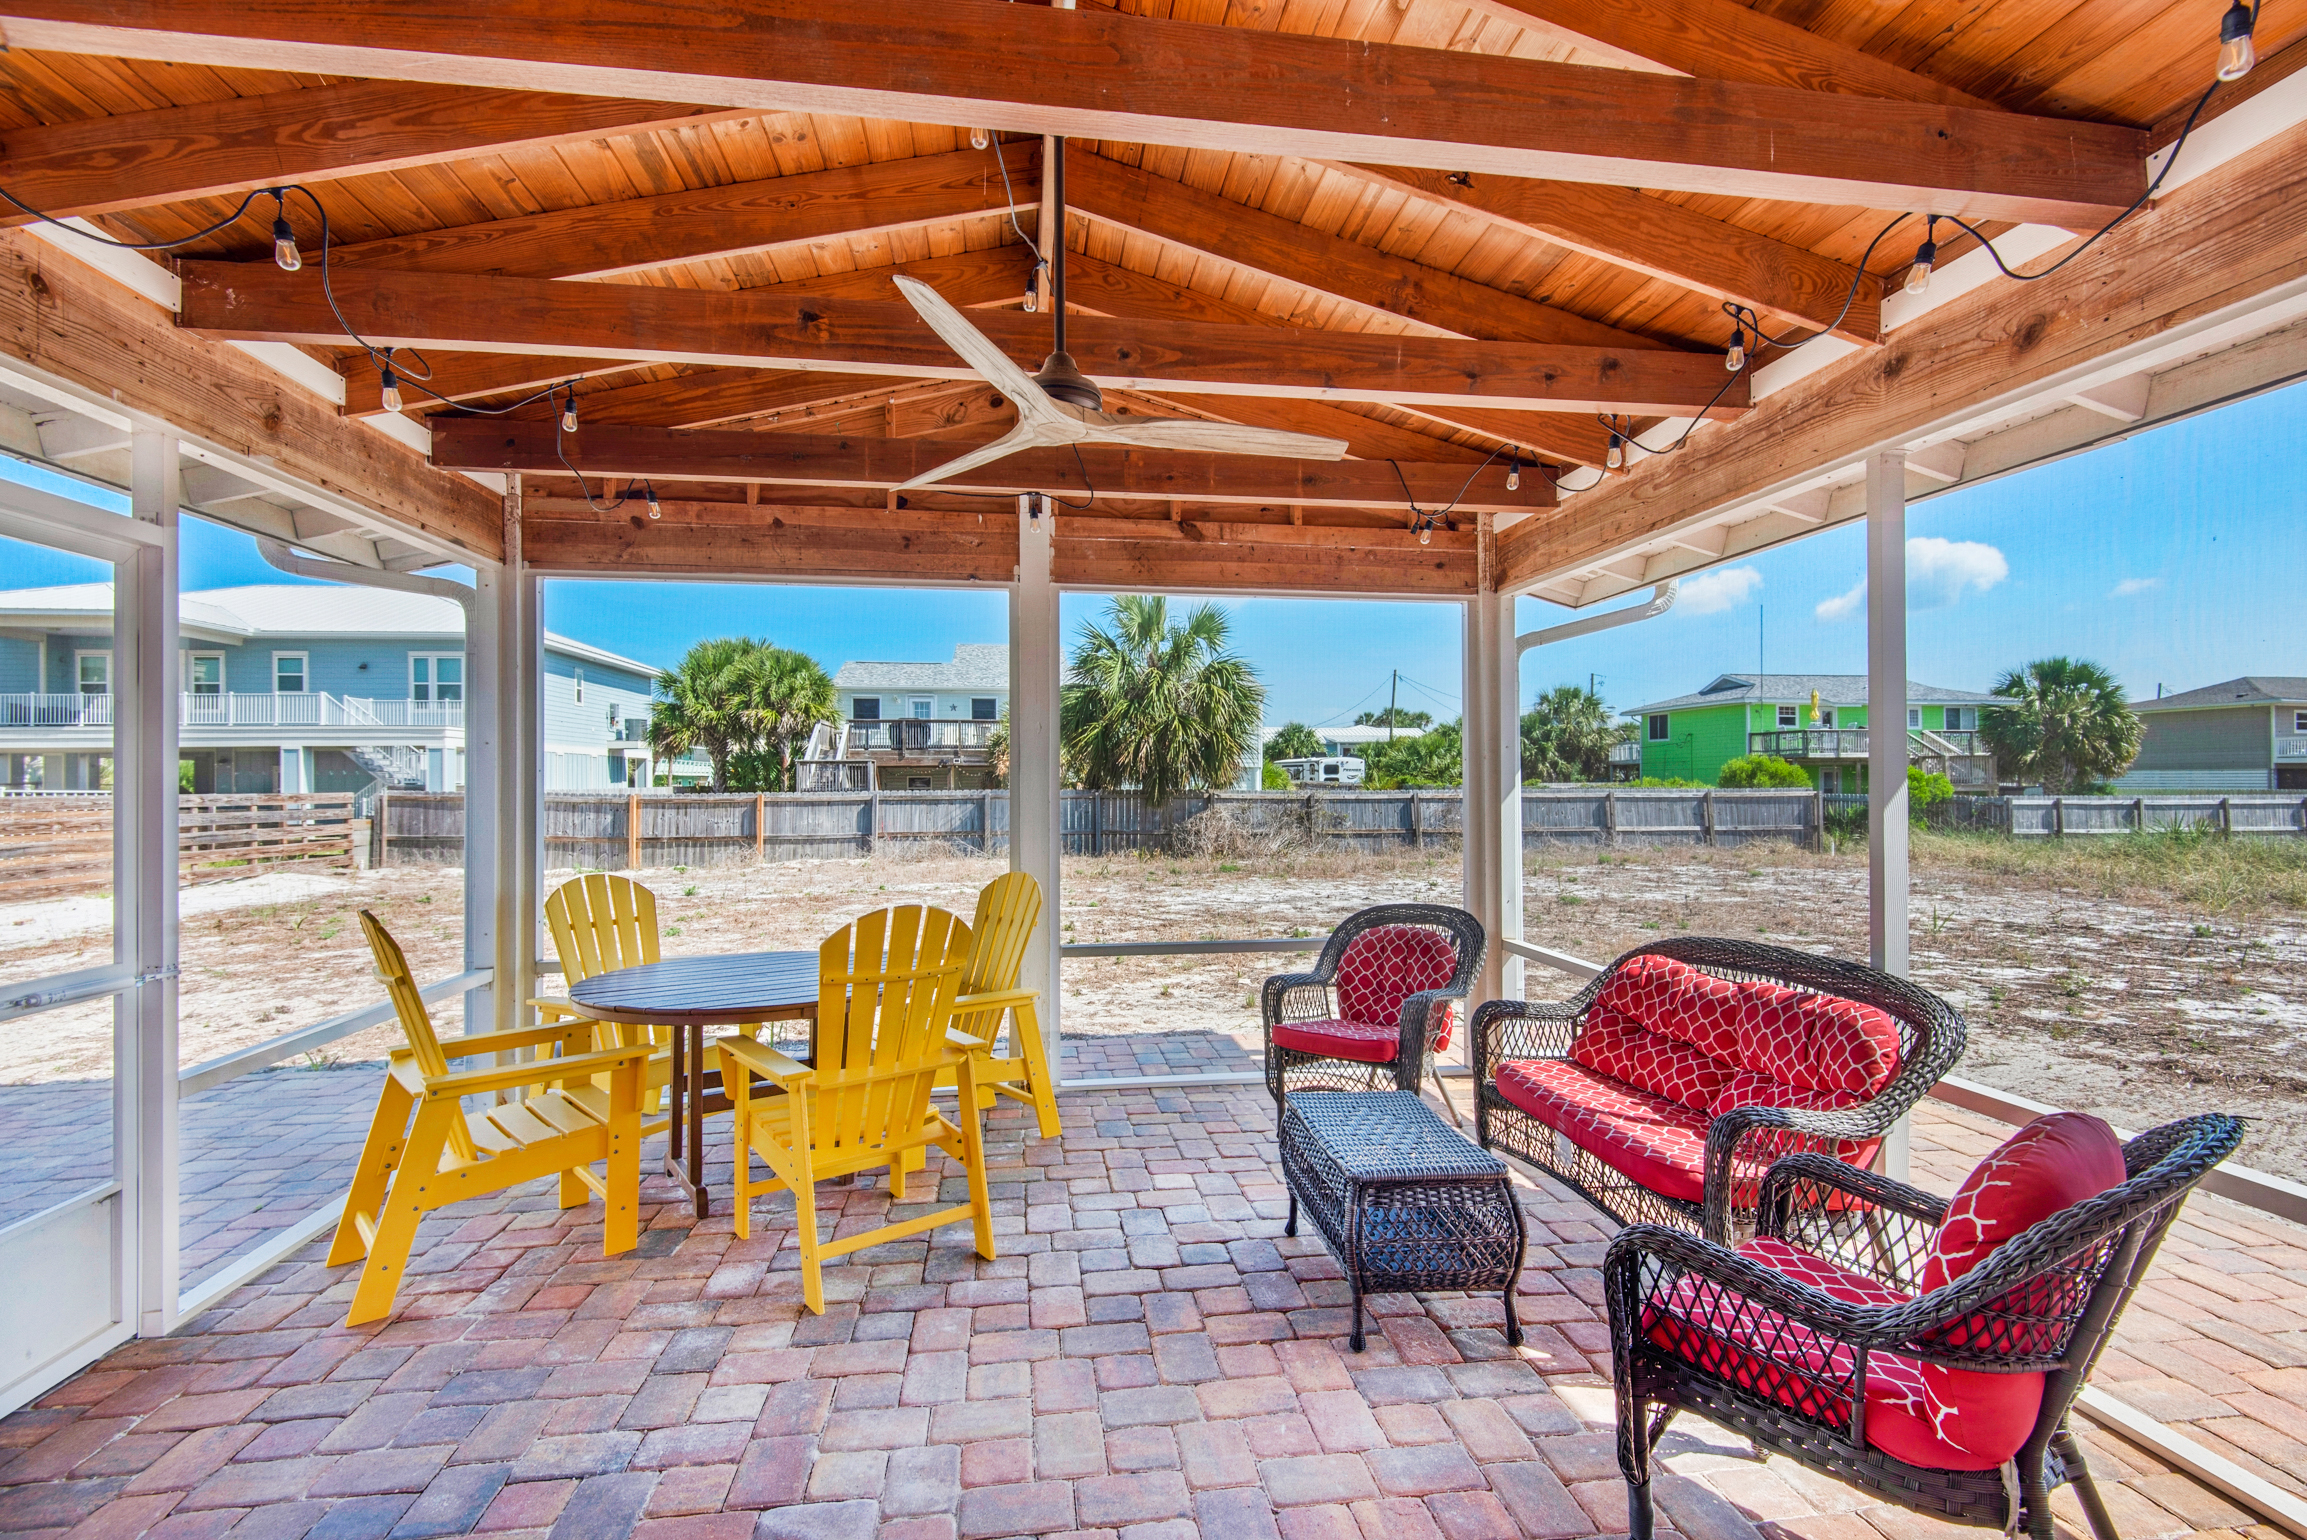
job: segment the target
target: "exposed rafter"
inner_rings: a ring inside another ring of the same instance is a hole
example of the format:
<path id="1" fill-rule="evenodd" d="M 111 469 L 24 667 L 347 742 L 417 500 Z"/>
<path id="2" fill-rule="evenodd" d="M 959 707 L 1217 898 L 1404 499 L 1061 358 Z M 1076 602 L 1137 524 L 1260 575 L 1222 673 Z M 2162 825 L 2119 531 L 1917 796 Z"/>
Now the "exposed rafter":
<path id="1" fill-rule="evenodd" d="M 2104 220 L 2144 188 L 2141 134 L 2131 129 L 1953 107 L 1118 15 L 955 0 L 928 9 L 906 0 L 851 0 L 832 13 L 801 0 L 762 0 L 741 11 L 698 0 L 592 0 L 581 8 L 528 4 L 495 7 L 481 25 L 461 0 L 344 0 L 326 11 L 215 0 L 11 0 L 4 25 L 16 46 L 202 63 L 589 93 L 604 90 L 725 107 L 824 112 L 1255 153 L 1380 162 L 1499 175 L 2053 222 Z"/>

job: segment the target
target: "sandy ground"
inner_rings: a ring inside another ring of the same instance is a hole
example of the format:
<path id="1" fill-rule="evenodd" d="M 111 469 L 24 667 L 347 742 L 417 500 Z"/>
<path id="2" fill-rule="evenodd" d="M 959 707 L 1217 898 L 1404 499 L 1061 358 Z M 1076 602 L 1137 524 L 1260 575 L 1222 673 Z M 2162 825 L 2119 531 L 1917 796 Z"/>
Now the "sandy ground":
<path id="1" fill-rule="evenodd" d="M 2291 1176 L 2307 1176 L 2307 926 L 2296 908 L 2122 893 L 2065 876 L 1936 868 L 1918 861 L 1913 903 L 1913 975 L 1955 1002 L 1971 1024 L 1971 1049 L 1957 1073 L 2041 1100 L 2099 1111 L 2130 1128 L 2214 1106 L 2257 1116 L 2245 1159 Z M 451 869 L 398 868 L 380 872 L 215 884 L 185 895 L 180 1056 L 189 1064 L 375 1001 L 378 995 L 354 912 L 369 907 L 399 936 L 420 979 L 453 974 L 461 952 L 460 874 Z M 1527 862 L 1527 933 L 1534 942 L 1599 961 L 1662 934 L 1735 934 L 1862 959 L 1866 950 L 1866 858 L 1757 847 L 1742 851 L 1559 852 Z M 1225 861 L 1124 856 L 1068 862 L 1062 924 L 1068 942 L 1313 935 L 1371 902 L 1454 899 L 1460 884 L 1455 851 L 1382 857 L 1284 856 Z M 906 900 L 938 903 L 967 914 L 992 868 L 977 858 L 915 858 L 656 871 L 638 874 L 659 894 L 666 955 L 810 946 L 863 908 Z M 1158 958 L 1074 963 L 1066 969 L 1068 1034 L 1210 1030 L 1255 1035 L 1258 981 L 1299 964 L 1289 956 L 1240 956 L 1206 961 Z M 43 1030 L 0 1038 L 0 1084 L 102 1074 L 110 1065 L 110 1011 L 100 1005 L 42 1016 Z M 92 965 L 110 955 L 104 928 L 73 930 L 56 903 L 0 908 L 0 983 Z M 397 1035 L 383 1027 L 332 1044 L 315 1063 L 378 1058 Z M 1531 967 L 1531 995 L 1567 995 L 1571 981 Z M 438 1010 L 445 1031 L 457 1030 L 454 1007 Z"/>

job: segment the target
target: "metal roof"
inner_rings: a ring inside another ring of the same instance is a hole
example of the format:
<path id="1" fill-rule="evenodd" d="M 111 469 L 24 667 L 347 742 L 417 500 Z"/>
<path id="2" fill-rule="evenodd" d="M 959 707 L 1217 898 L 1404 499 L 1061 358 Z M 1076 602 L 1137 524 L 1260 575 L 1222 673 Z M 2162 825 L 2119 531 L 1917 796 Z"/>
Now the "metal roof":
<path id="1" fill-rule="evenodd" d="M 845 691 L 936 691 L 1007 692 L 1010 682 L 1007 644 L 958 644 L 952 662 L 854 661 L 844 663 L 834 676 L 834 688 Z"/>
<path id="2" fill-rule="evenodd" d="M 1736 704 L 1806 704 L 1815 690 L 1824 705 L 1858 706 L 1867 704 L 1867 675 L 1790 674 L 1724 674 L 1699 692 L 1630 709 L 1629 715 Z M 1992 705 L 2001 699 L 1991 694 L 1927 685 L 1910 679 L 1907 686 L 1907 704 Z"/>
<path id="3" fill-rule="evenodd" d="M 2289 676 L 2245 676 L 2220 683 L 2154 699 L 2131 702 L 2132 709 L 2141 712 L 2237 705 L 2307 703 L 2307 677 Z"/>

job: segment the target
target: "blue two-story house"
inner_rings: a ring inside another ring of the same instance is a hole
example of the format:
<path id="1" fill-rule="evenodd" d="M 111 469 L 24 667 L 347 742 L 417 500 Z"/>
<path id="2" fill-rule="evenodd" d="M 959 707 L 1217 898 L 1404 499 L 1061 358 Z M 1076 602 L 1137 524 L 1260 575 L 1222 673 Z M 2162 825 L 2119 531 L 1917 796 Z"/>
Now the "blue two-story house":
<path id="1" fill-rule="evenodd" d="M 261 585 L 184 593 L 179 604 L 180 751 L 186 790 L 205 794 L 462 788 L 465 741 L 464 615 L 457 603 L 430 595 L 335 585 Z M 108 583 L 0 592 L 0 784 L 15 788 L 94 789 L 110 784 L 113 595 Z M 575 790 L 652 785 L 655 771 L 645 739 L 654 667 L 548 632 L 543 685 L 544 787 Z"/>

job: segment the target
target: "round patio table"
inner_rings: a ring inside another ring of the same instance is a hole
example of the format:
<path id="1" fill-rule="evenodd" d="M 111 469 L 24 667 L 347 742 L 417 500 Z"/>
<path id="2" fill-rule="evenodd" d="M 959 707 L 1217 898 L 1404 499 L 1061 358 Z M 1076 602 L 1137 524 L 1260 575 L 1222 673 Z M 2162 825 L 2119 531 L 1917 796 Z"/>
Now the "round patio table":
<path id="1" fill-rule="evenodd" d="M 721 955 L 675 959 L 605 972 L 571 986 L 569 1001 L 592 1018 L 631 1025 L 672 1027 L 669 1125 L 665 1170 L 688 1191 L 698 1218 L 707 1217 L 711 1205 L 704 1179 L 703 1116 L 732 1107 L 717 1075 L 707 1077 L 703 1035 L 705 1026 L 816 1018 L 820 960 L 815 950 Z"/>

